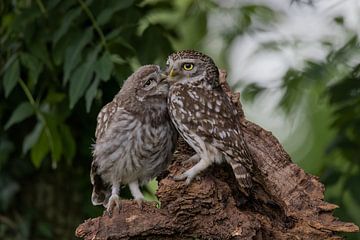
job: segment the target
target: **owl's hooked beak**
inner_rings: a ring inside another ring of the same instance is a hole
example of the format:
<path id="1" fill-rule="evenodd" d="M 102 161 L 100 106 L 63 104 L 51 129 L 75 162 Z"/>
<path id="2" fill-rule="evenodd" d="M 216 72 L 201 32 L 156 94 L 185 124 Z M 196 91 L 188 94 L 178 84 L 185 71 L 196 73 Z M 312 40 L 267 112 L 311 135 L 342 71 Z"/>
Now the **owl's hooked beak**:
<path id="1" fill-rule="evenodd" d="M 178 73 L 175 69 L 174 71 L 174 68 L 171 68 L 169 75 L 169 77 L 173 78 L 174 77 L 177 75 L 178 75 Z"/>
<path id="2" fill-rule="evenodd" d="M 171 83 L 170 84 L 175 81 L 177 80 L 173 78 L 179 74 L 179 73 L 175 67 L 175 70 L 173 66 L 170 70 L 171 71 L 166 71 L 168 77 L 167 78 L 167 82 Z"/>
<path id="3" fill-rule="evenodd" d="M 168 76 L 166 74 L 162 73 L 161 73 L 160 80 L 160 82 L 164 81 L 164 79 L 165 81 Z"/>

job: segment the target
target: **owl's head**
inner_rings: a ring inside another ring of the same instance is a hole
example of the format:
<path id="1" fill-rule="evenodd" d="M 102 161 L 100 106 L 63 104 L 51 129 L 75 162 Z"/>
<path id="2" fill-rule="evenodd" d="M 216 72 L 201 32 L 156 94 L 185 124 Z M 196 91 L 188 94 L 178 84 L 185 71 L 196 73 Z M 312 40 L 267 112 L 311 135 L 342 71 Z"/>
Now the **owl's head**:
<path id="1" fill-rule="evenodd" d="M 175 84 L 179 82 L 184 83 L 188 83 L 199 84 L 204 83 L 209 84 L 212 86 L 217 86 L 219 83 L 219 76 L 218 69 L 213 60 L 208 56 L 200 52 L 193 50 L 184 50 L 173 53 L 169 56 L 167 60 L 166 67 L 166 73 L 168 76 L 167 81 L 171 84 Z"/>
<path id="2" fill-rule="evenodd" d="M 141 67 L 128 78 L 122 87 L 122 91 L 127 91 L 129 96 L 135 96 L 136 99 L 141 102 L 151 103 L 161 101 L 165 101 L 167 96 L 169 87 L 167 82 L 165 81 L 166 77 L 162 72 L 159 66 L 155 65 L 146 65 Z"/>

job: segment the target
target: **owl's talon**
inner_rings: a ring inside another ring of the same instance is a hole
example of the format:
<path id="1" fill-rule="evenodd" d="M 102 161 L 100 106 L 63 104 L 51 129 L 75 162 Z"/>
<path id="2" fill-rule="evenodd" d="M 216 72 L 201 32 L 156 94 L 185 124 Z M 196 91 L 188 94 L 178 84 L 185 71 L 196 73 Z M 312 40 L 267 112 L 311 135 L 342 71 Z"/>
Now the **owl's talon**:
<path id="1" fill-rule="evenodd" d="M 109 217 L 111 218 L 113 216 L 113 212 L 114 208 L 118 208 L 117 209 L 119 213 L 121 208 L 120 199 L 118 195 L 112 195 L 109 200 L 107 207 L 107 212 Z"/>
<path id="2" fill-rule="evenodd" d="M 143 210 L 143 199 L 137 199 L 135 200 L 140 210 Z"/>
<path id="3" fill-rule="evenodd" d="M 108 217 L 111 218 L 112 218 L 113 214 L 113 209 L 109 209 L 105 211 Z"/>
<path id="4" fill-rule="evenodd" d="M 184 174 L 179 175 L 173 176 L 171 177 L 176 181 L 181 181 L 187 178 L 188 177 Z"/>
<path id="5" fill-rule="evenodd" d="M 193 178 L 188 177 L 185 182 L 186 185 L 189 185 L 191 183 L 192 179 Z"/>
<path id="6" fill-rule="evenodd" d="M 188 185 L 190 184 L 194 177 L 195 176 L 192 176 L 188 174 L 186 172 L 180 175 L 174 176 L 173 179 L 177 181 L 185 180 L 185 184 Z"/>
<path id="7" fill-rule="evenodd" d="M 103 214 L 103 216 L 108 216 L 110 219 L 112 217 L 112 213 L 110 211 L 106 210 L 105 210 Z"/>

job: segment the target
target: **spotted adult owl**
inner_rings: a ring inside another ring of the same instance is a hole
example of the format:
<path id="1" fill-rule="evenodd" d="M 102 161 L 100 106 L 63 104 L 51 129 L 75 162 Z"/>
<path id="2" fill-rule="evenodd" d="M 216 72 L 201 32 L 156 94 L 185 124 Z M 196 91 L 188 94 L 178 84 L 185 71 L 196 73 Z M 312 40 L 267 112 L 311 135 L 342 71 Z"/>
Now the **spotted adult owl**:
<path id="1" fill-rule="evenodd" d="M 166 71 L 168 75 L 167 80 L 170 84 L 168 100 L 169 116 L 180 134 L 185 140 L 197 153 L 189 159 L 198 161 L 194 166 L 175 178 L 179 180 L 186 179 L 186 183 L 190 183 L 193 178 L 201 171 L 205 169 L 213 163 L 219 163 L 225 160 L 231 165 L 241 191 L 247 195 L 252 185 L 252 181 L 251 174 L 253 166 L 252 157 L 244 140 L 239 120 L 239 114 L 229 98 L 220 86 L 218 68 L 210 57 L 197 51 L 189 50 L 185 50 L 171 54 L 168 58 Z"/>
<path id="2" fill-rule="evenodd" d="M 103 107 L 97 117 L 96 140 L 93 151 L 93 161 L 91 167 L 91 181 L 93 185 L 92 200 L 93 205 L 104 205 L 110 214 L 115 206 L 119 206 L 119 192 L 122 185 L 128 184 L 132 195 L 137 201 L 144 198 L 138 186 L 145 184 L 166 168 L 170 162 L 177 138 L 177 133 L 169 118 L 166 101 L 169 87 L 159 67 L 155 65 L 147 65 L 140 68 L 127 79 L 121 89 L 110 103 Z"/>

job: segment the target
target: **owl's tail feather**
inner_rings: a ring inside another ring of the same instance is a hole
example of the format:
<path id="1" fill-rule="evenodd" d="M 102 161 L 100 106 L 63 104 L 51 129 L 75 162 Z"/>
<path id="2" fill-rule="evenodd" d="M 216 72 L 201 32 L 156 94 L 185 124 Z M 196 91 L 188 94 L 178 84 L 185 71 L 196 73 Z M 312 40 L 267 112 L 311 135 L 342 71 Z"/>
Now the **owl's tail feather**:
<path id="1" fill-rule="evenodd" d="M 111 193 L 111 192 L 104 184 L 100 176 L 98 175 L 94 175 L 93 182 L 93 189 L 91 198 L 93 206 L 94 205 L 101 205 L 106 206 L 110 197 Z"/>
<path id="2" fill-rule="evenodd" d="M 252 177 L 247 169 L 242 165 L 238 159 L 232 158 L 228 161 L 232 168 L 236 179 L 240 189 L 246 196 L 249 196 L 251 188 L 252 188 L 253 184 Z"/>
<path id="3" fill-rule="evenodd" d="M 259 178 L 260 173 L 258 173 L 258 169 L 254 166 L 252 166 L 252 173 L 239 162 L 245 162 L 236 157 L 228 159 L 228 161 L 232 168 L 235 176 L 238 183 L 239 189 L 245 196 L 250 198 L 254 204 L 259 204 L 262 206 L 268 206 L 272 209 L 276 208 L 277 209 L 281 209 L 280 205 L 277 202 L 267 190 L 264 186 L 267 186 L 263 182 L 260 176 Z"/>
<path id="4" fill-rule="evenodd" d="M 106 206 L 110 197 L 111 193 L 110 187 L 103 180 L 98 172 L 99 168 L 96 160 L 94 160 L 91 165 L 90 176 L 91 182 L 93 186 L 93 189 L 91 199 L 93 205 L 101 205 Z"/>

